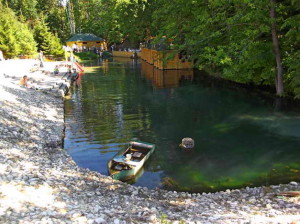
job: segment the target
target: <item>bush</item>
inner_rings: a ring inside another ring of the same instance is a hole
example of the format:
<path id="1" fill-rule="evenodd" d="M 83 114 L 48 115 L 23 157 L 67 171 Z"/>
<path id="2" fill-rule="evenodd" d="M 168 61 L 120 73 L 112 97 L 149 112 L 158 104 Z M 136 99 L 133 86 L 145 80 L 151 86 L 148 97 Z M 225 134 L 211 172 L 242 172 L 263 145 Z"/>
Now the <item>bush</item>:
<path id="1" fill-rule="evenodd" d="M 99 55 L 98 55 L 93 52 L 77 52 L 79 53 L 74 53 L 76 57 L 77 56 L 78 57 L 80 61 L 87 60 L 95 60 L 99 58 Z"/>
<path id="2" fill-rule="evenodd" d="M 57 35 L 53 35 L 49 30 L 46 23 L 45 24 L 44 18 L 40 18 L 42 19 L 37 19 L 35 22 L 34 32 L 34 36 L 35 40 L 38 44 L 38 50 L 42 50 L 43 51 L 45 55 L 53 55 L 57 57 L 63 56 L 64 55 L 64 51 Z"/>
<path id="3" fill-rule="evenodd" d="M 33 55 L 36 51 L 36 43 L 30 30 L 27 24 L 20 22 L 12 10 L 8 8 L 6 8 L 0 4 L 0 48 L 3 52 L 4 56 L 8 58 L 13 58 L 19 55 Z"/>

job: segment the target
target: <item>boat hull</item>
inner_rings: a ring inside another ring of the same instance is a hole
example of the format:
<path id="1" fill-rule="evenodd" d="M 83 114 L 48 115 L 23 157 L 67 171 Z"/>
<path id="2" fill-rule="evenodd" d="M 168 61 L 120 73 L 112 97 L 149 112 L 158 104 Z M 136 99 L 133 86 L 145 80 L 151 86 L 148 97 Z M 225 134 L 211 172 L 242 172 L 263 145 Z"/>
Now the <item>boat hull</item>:
<path id="1" fill-rule="evenodd" d="M 150 146 L 151 148 L 145 156 L 139 161 L 133 164 L 129 162 L 127 162 L 130 166 L 131 165 L 130 169 L 117 171 L 113 169 L 114 164 L 117 157 L 118 157 L 118 160 L 116 161 L 120 161 L 120 155 L 124 157 L 124 155 L 127 150 L 123 150 L 115 155 L 108 163 L 108 171 L 110 176 L 114 179 L 124 181 L 129 181 L 135 178 L 136 178 L 136 176 L 143 167 L 144 163 L 149 159 L 150 155 L 154 152 L 155 146 L 156 145 L 148 143 L 142 142 L 137 142 L 135 141 L 130 143 L 136 144 L 136 143 L 140 144 L 144 144 Z M 125 158 L 123 162 L 126 164 L 126 159 Z"/>

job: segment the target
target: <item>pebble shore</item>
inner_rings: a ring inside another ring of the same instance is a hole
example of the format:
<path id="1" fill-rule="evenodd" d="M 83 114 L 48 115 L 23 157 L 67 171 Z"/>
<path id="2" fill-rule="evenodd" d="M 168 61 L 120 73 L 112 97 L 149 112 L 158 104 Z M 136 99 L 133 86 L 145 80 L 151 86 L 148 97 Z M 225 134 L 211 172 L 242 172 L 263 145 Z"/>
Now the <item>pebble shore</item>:
<path id="1" fill-rule="evenodd" d="M 36 67 L 33 73 L 32 69 L 39 62 L 32 60 L 18 60 L 20 61 L 0 62 L 0 204 L 0 223 L 18 224 L 41 223 L 61 223 L 96 224 L 105 223 L 112 224 L 139 223 L 203 223 L 207 224 L 246 223 L 280 223 L 293 224 L 300 223 L 300 197 L 288 197 L 278 196 L 281 192 L 294 191 L 300 191 L 300 183 L 294 182 L 273 186 L 240 189 L 214 193 L 193 194 L 182 192 L 173 192 L 156 189 L 152 190 L 142 187 L 136 187 L 114 180 L 107 176 L 78 167 L 62 147 L 64 132 L 64 116 L 63 99 L 50 91 L 41 91 L 35 81 L 39 78 L 48 81 L 47 77 L 54 82 L 60 81 L 62 77 L 53 77 L 54 62 L 49 62 L 43 72 Z M 19 78 L 27 74 L 36 85 L 34 89 L 25 88 L 18 86 Z M 44 71 L 48 68 L 48 73 Z"/>

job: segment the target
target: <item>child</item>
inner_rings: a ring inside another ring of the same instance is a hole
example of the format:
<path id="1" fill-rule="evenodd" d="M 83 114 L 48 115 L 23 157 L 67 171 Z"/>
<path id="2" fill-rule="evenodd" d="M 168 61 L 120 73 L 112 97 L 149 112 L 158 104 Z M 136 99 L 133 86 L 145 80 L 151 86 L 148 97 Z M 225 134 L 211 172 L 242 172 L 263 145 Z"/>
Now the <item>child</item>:
<path id="1" fill-rule="evenodd" d="M 20 85 L 28 88 L 27 76 L 25 75 L 24 74 L 23 78 L 20 79 Z"/>

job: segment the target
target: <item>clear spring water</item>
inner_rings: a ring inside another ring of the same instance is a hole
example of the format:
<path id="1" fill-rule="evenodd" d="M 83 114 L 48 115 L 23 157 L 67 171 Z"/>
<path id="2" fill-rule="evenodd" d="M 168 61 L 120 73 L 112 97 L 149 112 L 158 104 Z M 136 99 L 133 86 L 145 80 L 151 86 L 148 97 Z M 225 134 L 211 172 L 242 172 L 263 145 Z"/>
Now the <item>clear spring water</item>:
<path id="1" fill-rule="evenodd" d="M 247 186 L 256 186 L 300 181 L 300 108 L 294 103 L 277 101 L 249 91 L 244 89 L 232 88 L 208 78 L 199 72 L 187 71 L 161 71 L 142 61 L 115 58 L 110 61 L 107 60 L 86 64 L 85 72 L 74 86 L 69 97 L 65 101 L 65 112 L 66 132 L 64 144 L 65 148 L 79 166 L 107 175 L 107 162 L 121 149 L 125 147 L 129 141 L 135 138 L 144 141 L 156 144 L 156 150 L 132 184 L 152 188 L 162 188 L 170 190 L 197 192 L 210 192 Z M 182 150 L 179 146 L 183 137 L 192 137 L 195 141 L 195 148 L 191 151 Z"/>

